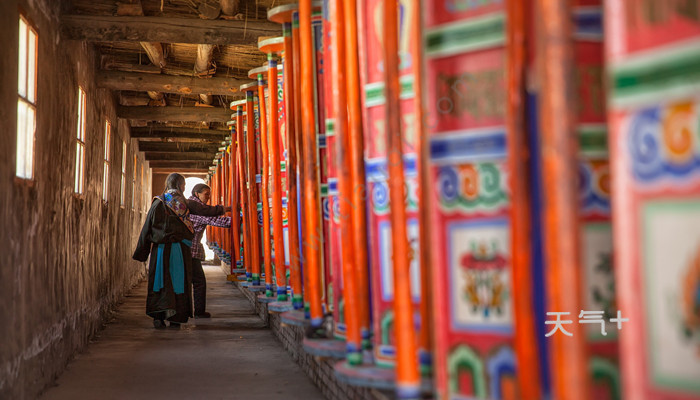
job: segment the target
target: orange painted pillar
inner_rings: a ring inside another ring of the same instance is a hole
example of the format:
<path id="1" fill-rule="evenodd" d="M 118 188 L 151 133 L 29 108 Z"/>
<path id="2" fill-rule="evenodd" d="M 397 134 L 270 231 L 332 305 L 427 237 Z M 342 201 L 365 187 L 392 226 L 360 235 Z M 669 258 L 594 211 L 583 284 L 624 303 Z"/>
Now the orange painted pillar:
<path id="1" fill-rule="evenodd" d="M 263 240 L 265 281 L 266 291 L 265 293 L 267 297 L 273 297 L 273 292 L 272 288 L 273 282 L 273 277 L 271 256 L 270 229 L 271 222 L 270 215 L 269 192 L 269 175 L 270 171 L 267 116 L 265 101 L 265 84 L 262 73 L 258 73 L 257 78 L 259 119 L 260 123 L 260 136 L 262 152 L 262 170 L 261 174 L 262 190 Z"/>
<path id="2" fill-rule="evenodd" d="M 308 295 L 308 282 L 306 271 L 308 261 L 304 241 L 303 231 L 307 222 L 305 212 L 303 200 L 303 185 L 305 173 L 304 156 L 302 121 L 302 95 L 301 53 L 299 19 L 299 14 L 297 10 L 293 15 L 292 28 L 293 50 L 295 55 L 294 60 L 294 80 L 293 101 L 295 105 L 294 112 L 295 134 L 297 155 L 298 179 L 297 177 L 298 203 L 298 221 L 299 249 L 300 275 L 301 279 L 305 313 L 309 313 L 307 297 Z"/>
<path id="3" fill-rule="evenodd" d="M 299 103 L 296 102 L 298 86 L 298 45 L 292 34 L 292 21 L 283 23 L 283 32 L 285 43 L 285 61 L 284 75 L 285 108 L 287 115 L 286 127 L 288 151 L 286 168 L 288 186 L 287 190 L 289 251 L 290 257 L 290 283 L 292 291 L 292 302 L 294 309 L 298 310 L 304 308 L 303 295 L 303 286 L 301 272 L 301 248 L 299 240 L 300 223 L 299 216 L 298 181 L 299 177 L 297 174 L 300 151 L 297 138 L 301 134 L 298 128 L 299 122 L 298 115 Z"/>
<path id="4" fill-rule="evenodd" d="M 299 7 L 299 23 L 301 62 L 301 97 L 303 155 L 302 162 L 304 166 L 303 187 L 302 191 L 304 208 L 303 245 L 305 260 L 305 278 L 308 282 L 308 295 L 304 297 L 309 306 L 311 327 L 321 327 L 323 320 L 323 313 L 321 297 L 321 241 L 319 177 L 319 169 L 317 149 L 317 135 L 315 123 L 314 85 L 313 54 L 314 48 L 313 43 L 311 19 L 312 9 L 311 0 L 301 0 Z"/>
<path id="5" fill-rule="evenodd" d="M 247 128 L 246 137 L 247 141 L 248 175 L 248 184 L 249 224 L 251 229 L 250 236 L 251 258 L 251 264 L 252 274 L 251 279 L 252 285 L 256 286 L 260 285 L 260 276 L 261 272 L 260 259 L 260 236 L 259 229 L 257 225 L 257 205 L 258 193 L 256 181 L 257 164 L 256 161 L 254 113 L 253 91 L 254 87 L 248 87 L 246 90 L 246 122 Z"/>
<path id="6" fill-rule="evenodd" d="M 346 77 L 349 144 L 348 152 L 350 160 L 352 183 L 352 194 L 351 198 L 353 229 L 354 271 L 357 285 L 357 295 L 356 299 L 359 310 L 359 322 L 361 331 L 363 347 L 368 349 L 371 345 L 370 338 L 369 286 L 367 244 L 367 233 L 365 200 L 367 196 L 366 191 L 362 115 L 359 70 L 357 0 L 348 0 L 343 2 L 345 18 L 346 56 Z"/>
<path id="7" fill-rule="evenodd" d="M 415 133 L 417 141 L 418 198 L 419 238 L 419 250 L 420 288 L 421 295 L 419 308 L 420 318 L 418 348 L 420 372 L 424 375 L 432 375 L 432 319 L 431 314 L 432 298 L 430 289 L 431 285 L 430 230 L 430 209 L 428 205 L 430 194 L 430 187 L 429 171 L 427 167 L 429 160 L 429 145 L 426 127 L 424 126 L 425 116 L 423 102 L 423 82 L 424 72 L 422 55 L 423 51 L 422 47 L 423 39 L 421 12 L 421 0 L 411 0 L 409 6 L 412 10 L 410 24 L 410 45 L 414 60 L 413 68 L 414 82 Z"/>
<path id="8" fill-rule="evenodd" d="M 526 123 L 524 118 L 525 106 L 524 92 L 525 88 L 526 36 L 527 31 L 526 3 L 522 1 L 509 1 L 507 5 L 506 48 L 507 66 L 507 77 L 506 130 L 509 158 L 509 183 L 511 190 L 511 249 L 513 282 L 517 282 L 517 290 L 513 290 L 514 326 L 514 348 L 518 364 L 517 378 L 520 398 L 527 400 L 536 400 L 541 398 L 539 357 L 533 306 L 532 265 L 531 220 L 530 183 L 528 161 Z"/>
<path id="9" fill-rule="evenodd" d="M 232 125 L 230 140 L 229 164 L 228 164 L 230 180 L 228 184 L 230 188 L 231 220 L 232 225 L 231 234 L 231 239 L 234 259 L 231 263 L 231 274 L 234 270 L 242 267 L 240 247 L 240 223 L 238 185 L 239 183 L 237 171 L 238 167 L 238 157 L 237 159 L 238 146 L 235 128 Z"/>
<path id="10" fill-rule="evenodd" d="M 334 50 L 331 55 L 332 61 L 333 103 L 335 104 L 334 126 L 338 144 L 335 156 L 338 173 L 340 228 L 341 232 L 342 270 L 344 309 L 344 316 L 346 328 L 346 338 L 347 361 L 350 365 L 358 365 L 362 363 L 362 339 L 359 321 L 359 311 L 357 299 L 357 281 L 355 275 L 355 258 L 353 234 L 354 228 L 352 217 L 352 179 L 350 157 L 347 150 L 350 146 L 348 126 L 346 78 L 345 61 L 345 16 L 341 0 L 332 0 L 330 4 L 331 10 L 331 44 Z"/>
<path id="11" fill-rule="evenodd" d="M 246 278 L 252 280 L 251 236 L 249 201 L 246 179 L 246 144 L 244 135 L 243 114 L 242 104 L 246 101 L 232 103 L 231 108 L 236 107 L 236 134 L 238 146 L 237 147 L 239 190 L 241 205 L 242 224 L 244 237 L 243 244 L 243 261 L 246 271 Z"/>
<path id="12" fill-rule="evenodd" d="M 384 42 L 386 114 L 385 118 L 388 160 L 392 247 L 392 255 L 394 278 L 394 302 L 396 349 L 396 394 L 398 399 L 420 399 L 420 376 L 418 366 L 410 280 L 410 256 L 411 250 L 408 240 L 404 165 L 403 158 L 403 138 L 401 122 L 399 68 L 398 21 L 398 0 L 384 0 Z"/>
<path id="13" fill-rule="evenodd" d="M 576 114 L 573 66 L 572 17 L 571 2 L 561 1 L 537 0 L 535 11 L 540 17 L 537 31 L 539 63 L 538 68 L 539 82 L 541 86 L 539 112 L 541 139 L 541 154 L 544 201 L 543 223 L 545 231 L 544 256 L 546 267 L 545 281 L 547 288 L 547 312 L 576 312 L 583 309 L 581 301 L 578 208 L 579 202 L 577 181 L 578 177 L 577 148 L 574 126 Z M 551 335 L 548 340 L 552 377 L 552 397 L 561 400 L 589 399 L 589 378 L 586 348 L 586 335 L 582 324 L 573 323 L 566 326 L 566 330 L 574 335 L 570 337 L 562 334 Z"/>
<path id="14" fill-rule="evenodd" d="M 275 52 L 268 54 L 268 77 L 270 120 L 271 161 L 272 165 L 272 205 L 273 235 L 275 255 L 275 267 L 277 287 L 277 301 L 287 301 L 287 288 L 284 244 L 282 200 L 283 194 L 281 178 L 281 167 L 278 106 L 277 85 L 277 61 L 275 57 Z"/>

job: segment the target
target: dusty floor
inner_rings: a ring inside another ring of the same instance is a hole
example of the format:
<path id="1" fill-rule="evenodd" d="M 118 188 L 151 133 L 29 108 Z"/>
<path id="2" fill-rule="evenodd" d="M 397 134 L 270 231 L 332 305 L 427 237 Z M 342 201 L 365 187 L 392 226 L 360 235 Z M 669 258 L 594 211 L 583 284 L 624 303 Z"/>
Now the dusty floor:
<path id="1" fill-rule="evenodd" d="M 116 318 L 95 339 L 84 352 L 75 358 L 53 386 L 44 393 L 42 399 L 283 399 L 323 399 L 322 395 L 293 361 L 261 321 L 243 295 L 229 283 L 219 267 L 205 266 L 207 278 L 207 310 L 213 314 L 213 319 L 193 319 L 180 330 L 155 330 L 150 319 L 144 314 L 146 287 L 145 282 L 135 288 L 120 307 Z"/>

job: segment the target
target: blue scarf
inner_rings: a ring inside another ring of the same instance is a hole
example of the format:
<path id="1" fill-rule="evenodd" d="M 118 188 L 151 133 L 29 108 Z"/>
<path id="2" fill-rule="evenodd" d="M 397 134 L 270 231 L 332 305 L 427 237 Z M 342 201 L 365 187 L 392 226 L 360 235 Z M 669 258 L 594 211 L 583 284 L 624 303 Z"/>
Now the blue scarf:
<path id="1" fill-rule="evenodd" d="M 183 294 L 184 292 L 185 281 L 184 276 L 184 259 L 180 243 L 182 243 L 191 248 L 192 242 L 186 239 L 180 242 L 172 244 L 169 261 L 169 266 L 171 279 L 174 291 L 177 294 Z M 159 244 L 157 250 L 157 258 L 155 275 L 153 287 L 153 291 L 156 292 L 160 291 L 164 287 L 163 269 L 164 271 L 163 263 L 165 244 Z"/>

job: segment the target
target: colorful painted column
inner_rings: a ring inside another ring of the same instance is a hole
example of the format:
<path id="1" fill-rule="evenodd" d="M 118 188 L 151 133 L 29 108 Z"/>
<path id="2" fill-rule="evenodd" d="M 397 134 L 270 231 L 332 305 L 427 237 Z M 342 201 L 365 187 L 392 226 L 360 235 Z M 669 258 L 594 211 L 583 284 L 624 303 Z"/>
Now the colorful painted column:
<path id="1" fill-rule="evenodd" d="M 250 218 L 248 184 L 246 179 L 247 161 L 246 155 L 247 151 L 246 141 L 244 133 L 244 116 L 243 107 L 246 103 L 246 100 L 231 102 L 231 108 L 237 112 L 231 116 L 235 119 L 237 144 L 238 176 L 240 184 L 239 186 L 241 203 L 241 215 L 244 239 L 243 241 L 244 265 L 246 270 L 245 277 L 247 282 L 252 279 L 251 231 L 252 231 Z"/>
<path id="2" fill-rule="evenodd" d="M 309 94 L 314 92 L 314 85 L 315 81 L 313 60 L 314 56 L 312 24 L 312 0 L 301 0 L 299 6 L 299 22 L 301 70 L 301 83 L 302 93 L 300 105 L 302 109 L 302 139 L 303 145 L 302 162 L 304 166 L 303 175 L 303 191 L 304 216 L 305 222 L 302 228 L 304 241 L 302 247 L 304 251 L 305 263 L 305 279 L 308 283 L 307 288 L 309 294 L 305 296 L 305 300 L 309 305 L 311 328 L 321 328 L 323 320 L 322 297 L 322 270 L 323 266 L 322 253 L 322 230 L 320 214 L 319 166 L 317 151 L 317 130 L 315 121 L 316 115 L 314 100 Z"/>
<path id="3" fill-rule="evenodd" d="M 290 282 L 292 297 L 292 305 L 295 311 L 303 309 L 303 297 L 299 232 L 299 224 L 298 177 L 297 171 L 300 152 L 297 145 L 298 121 L 297 116 L 299 103 L 295 103 L 296 99 L 297 82 L 298 52 L 296 53 L 292 31 L 293 16 L 297 9 L 297 5 L 291 4 L 276 7 L 268 11 L 268 17 L 271 21 L 283 24 L 284 50 L 283 54 L 284 60 L 284 88 L 285 122 L 287 150 L 285 167 L 287 176 L 287 208 L 290 278 Z M 285 306 L 280 306 L 280 311 Z"/>
<path id="4" fill-rule="evenodd" d="M 348 121 L 349 145 L 347 150 L 349 154 L 352 186 L 352 196 L 350 200 L 352 207 L 354 263 L 354 275 L 356 279 L 357 296 L 355 298 L 359 311 L 358 316 L 362 340 L 362 349 L 370 349 L 370 295 L 367 245 L 367 221 L 366 199 L 368 195 L 365 177 L 364 148 L 363 116 L 362 109 L 359 52 L 358 13 L 356 0 L 343 1 L 343 9 L 345 17 L 345 37 L 346 41 L 345 56 Z M 357 356 L 352 358 L 357 361 Z"/>
<path id="5" fill-rule="evenodd" d="M 247 187 L 249 210 L 250 231 L 251 263 L 252 275 L 250 281 L 252 286 L 260 286 L 261 261 L 260 252 L 260 231 L 258 223 L 258 215 L 257 211 L 258 197 L 258 191 L 256 173 L 258 171 L 257 167 L 256 132 L 255 126 L 253 93 L 257 86 L 257 81 L 253 83 L 242 85 L 241 90 L 246 92 L 246 127 L 247 169 L 248 189 Z"/>
<path id="6" fill-rule="evenodd" d="M 411 264 L 415 252 L 411 250 L 408 233 L 408 215 L 407 215 L 403 149 L 405 139 L 403 131 L 401 110 L 400 97 L 401 91 L 399 66 L 401 58 L 405 58 L 406 51 L 401 52 L 399 45 L 399 10 L 403 18 L 407 13 L 408 7 L 399 5 L 399 0 L 384 0 L 383 51 L 384 66 L 385 118 L 385 129 L 388 169 L 388 183 L 392 256 L 394 302 L 396 353 L 396 395 L 398 399 L 419 399 L 421 396 L 414 317 L 414 309 L 411 289 L 416 273 L 412 280 Z M 400 26 L 407 26 L 410 19 L 405 18 Z M 400 36 L 409 36 L 407 28 Z"/>
<path id="7" fill-rule="evenodd" d="M 331 240 L 331 202 L 329 189 L 330 175 L 332 168 L 328 145 L 329 138 L 326 133 L 326 123 L 329 101 L 326 86 L 328 71 L 326 63 L 323 27 L 323 15 L 319 3 L 314 9 L 312 15 L 312 25 L 314 56 L 315 98 L 316 113 L 314 122 L 317 133 L 320 187 L 321 215 L 321 223 L 322 229 L 321 234 L 322 252 L 321 285 L 323 314 L 333 312 L 333 304 L 329 296 L 332 291 L 333 272 L 331 262 L 333 251 Z"/>
<path id="8" fill-rule="evenodd" d="M 360 52 L 365 55 L 360 65 L 365 97 L 363 115 L 365 138 L 365 165 L 367 184 L 369 237 L 367 246 L 371 268 L 370 276 L 372 280 L 371 300 L 373 320 L 373 347 L 376 365 L 392 369 L 396 364 L 396 337 L 401 333 L 396 329 L 394 264 L 393 255 L 395 241 L 393 237 L 392 217 L 398 215 L 390 209 L 389 175 L 390 157 L 394 155 L 387 145 L 388 136 L 387 125 L 387 101 L 385 77 L 386 62 L 383 50 L 387 43 L 384 31 L 386 24 L 383 7 L 384 2 L 377 0 L 365 0 L 363 4 L 363 28 L 360 35 Z M 401 152 L 404 181 L 406 188 L 407 229 L 410 261 L 411 306 L 415 314 L 419 315 L 420 293 L 418 202 L 417 193 L 418 182 L 416 149 L 418 138 L 415 134 L 415 111 L 413 85 L 413 55 L 410 43 L 410 27 L 411 13 L 415 11 L 406 0 L 400 4 L 399 39 L 399 68 L 401 91 L 397 96 L 400 117 L 404 132 L 401 142 L 402 148 L 392 150 Z"/>
<path id="9" fill-rule="evenodd" d="M 423 2 L 425 57 L 425 127 L 429 136 L 430 178 L 433 183 L 429 204 L 431 216 L 432 302 L 434 357 L 434 382 L 436 397 L 440 399 L 467 398 L 518 399 L 513 342 L 513 283 L 511 275 L 511 204 L 507 178 L 508 158 L 506 131 L 506 91 L 505 6 L 503 1 L 487 0 L 462 4 L 435 2 Z"/>
<path id="10" fill-rule="evenodd" d="M 235 121 L 231 120 L 229 123 L 231 133 L 230 137 L 229 156 L 229 169 L 230 201 L 232 206 L 231 213 L 232 223 L 231 236 L 234 258 L 234 262 L 231 263 L 231 277 L 228 279 L 233 281 L 234 275 L 242 272 L 242 252 L 240 246 L 241 235 L 240 232 L 240 216 L 239 211 L 240 201 L 239 190 L 238 161 L 237 154 L 238 150 L 237 135 L 235 125 Z"/>
<path id="11" fill-rule="evenodd" d="M 268 54 L 267 78 L 270 89 L 269 101 L 270 119 L 270 140 L 272 172 L 272 203 L 275 268 L 277 287 L 277 301 L 287 301 L 287 285 L 285 261 L 282 200 L 286 196 L 282 189 L 281 159 L 284 149 L 283 142 L 280 138 L 278 96 L 278 72 L 276 54 L 284 50 L 284 37 L 279 37 L 259 41 L 258 48 Z"/>
<path id="12" fill-rule="evenodd" d="M 700 331 L 700 88 L 700 2 L 696 0 L 677 2 L 626 0 L 605 1 L 605 43 L 608 92 L 608 115 L 613 227 L 616 304 L 609 309 L 616 314 L 608 320 L 619 337 L 622 395 L 624 399 L 695 399 L 700 397 L 700 354 L 697 349 Z"/>
<path id="13" fill-rule="evenodd" d="M 580 262 L 583 273 L 580 284 L 584 300 L 582 310 L 602 312 L 606 323 L 604 335 L 599 324 L 589 324 L 585 326 L 583 333 L 587 339 L 588 349 L 588 367 L 591 397 L 598 399 L 621 399 L 621 385 L 619 367 L 618 331 L 615 324 L 608 321 L 616 316 L 615 281 L 615 270 L 613 260 L 613 239 L 610 203 L 610 177 L 604 80 L 603 18 L 601 0 L 576 0 L 573 9 L 574 35 L 575 87 L 578 97 L 576 133 L 579 145 L 578 159 L 579 195 L 579 237 L 581 253 Z"/>
<path id="14" fill-rule="evenodd" d="M 334 60 L 333 50 L 337 51 L 338 43 L 333 41 L 333 35 L 339 34 L 333 28 L 333 14 L 331 2 L 326 2 L 323 9 L 323 51 L 324 107 L 327 163 L 326 164 L 328 180 L 328 193 L 327 202 L 324 202 L 324 220 L 328 214 L 329 224 L 329 230 L 327 240 L 330 255 L 326 257 L 332 281 L 326 283 L 326 290 L 329 295 L 328 302 L 334 318 L 334 336 L 341 339 L 345 337 L 346 327 L 343 314 L 344 308 L 342 279 L 343 269 L 341 250 L 341 221 L 338 182 L 338 153 L 343 147 L 339 148 L 338 139 L 335 129 L 336 113 L 335 103 L 341 101 L 344 108 L 346 102 L 344 93 L 341 100 L 334 98 L 334 80 L 338 81 L 333 75 L 334 67 L 338 60 Z M 343 112 L 342 123 L 346 123 L 346 114 Z M 344 80 L 339 83 L 345 84 Z"/>
<path id="15" fill-rule="evenodd" d="M 259 126 L 262 167 L 261 174 L 261 189 L 260 194 L 262 206 L 262 238 L 265 279 L 265 297 L 269 298 L 273 297 L 273 278 L 274 274 L 272 270 L 272 248 L 271 243 L 272 237 L 270 233 L 271 226 L 270 205 L 270 168 L 268 122 L 268 114 L 266 108 L 266 83 L 263 78 L 263 74 L 267 74 L 267 67 L 265 66 L 249 70 L 249 77 L 257 80 L 258 100 L 256 110 L 259 117 Z"/>

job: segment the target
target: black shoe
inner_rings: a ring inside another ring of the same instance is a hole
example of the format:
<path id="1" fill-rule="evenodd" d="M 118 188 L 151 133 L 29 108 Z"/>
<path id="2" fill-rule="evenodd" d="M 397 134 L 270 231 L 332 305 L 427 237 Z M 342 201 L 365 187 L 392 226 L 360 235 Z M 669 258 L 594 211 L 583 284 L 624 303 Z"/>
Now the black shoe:
<path id="1" fill-rule="evenodd" d="M 165 329 L 166 327 L 166 325 L 164 321 L 163 320 L 155 319 L 153 321 L 153 325 L 155 329 Z"/>
<path id="2" fill-rule="evenodd" d="M 174 329 L 179 329 L 181 328 L 181 324 L 176 322 L 170 322 L 169 328 Z"/>
<path id="3" fill-rule="evenodd" d="M 211 318 L 211 314 L 208 312 L 203 312 L 203 313 L 195 315 L 195 318 Z"/>

